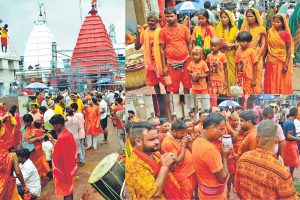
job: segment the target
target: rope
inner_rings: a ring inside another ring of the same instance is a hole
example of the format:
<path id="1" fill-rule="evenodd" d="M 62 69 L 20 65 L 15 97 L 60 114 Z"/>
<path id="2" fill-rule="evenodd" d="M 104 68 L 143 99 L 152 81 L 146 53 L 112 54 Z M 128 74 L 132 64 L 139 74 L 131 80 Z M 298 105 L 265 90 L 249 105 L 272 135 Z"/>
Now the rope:
<path id="1" fill-rule="evenodd" d="M 79 0 L 79 4 L 80 14 L 80 21 L 81 25 L 83 20 L 82 19 L 82 9 L 81 0 Z"/>
<path id="2" fill-rule="evenodd" d="M 16 55 L 18 55 L 16 50 L 11 39 L 12 38 L 8 36 L 9 44 L 8 45 L 10 49 L 12 52 L 13 53 Z"/>

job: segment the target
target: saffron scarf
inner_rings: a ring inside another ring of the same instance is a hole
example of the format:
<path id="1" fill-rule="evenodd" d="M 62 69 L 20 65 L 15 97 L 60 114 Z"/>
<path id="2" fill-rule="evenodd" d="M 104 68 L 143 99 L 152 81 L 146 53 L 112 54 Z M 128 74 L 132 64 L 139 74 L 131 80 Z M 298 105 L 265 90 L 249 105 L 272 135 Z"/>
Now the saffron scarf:
<path id="1" fill-rule="evenodd" d="M 259 42 L 260 42 L 261 35 L 266 35 L 266 29 L 263 24 L 265 23 L 262 20 L 258 10 L 254 8 L 249 8 L 254 11 L 255 15 L 256 18 L 258 23 L 258 27 L 256 27 L 250 30 L 250 26 L 247 19 L 245 19 L 240 30 L 241 31 L 247 31 L 251 33 L 253 38 L 252 43 L 251 41 L 250 47 L 255 48 L 253 49 L 257 50 Z M 265 51 L 264 49 L 263 51 Z"/>
<path id="2" fill-rule="evenodd" d="M 164 193 L 166 197 L 166 199 L 182 199 L 183 197 L 178 184 L 177 183 L 175 179 L 171 173 L 169 173 L 167 177 L 167 180 L 164 189 Z M 133 148 L 133 152 L 141 159 L 149 165 L 153 170 L 156 176 L 158 175 L 160 170 L 161 164 L 160 162 L 157 162 L 152 159 L 146 154 L 140 151 L 135 148 Z M 160 156 L 161 155 L 153 153 L 156 158 L 160 158 Z"/>
<path id="3" fill-rule="evenodd" d="M 154 34 L 154 40 L 153 49 L 151 49 L 150 41 L 149 36 L 149 29 L 146 29 L 144 32 L 144 62 L 146 67 L 148 67 L 151 65 L 151 61 L 150 52 L 152 51 L 154 55 L 155 67 L 154 71 L 156 71 L 157 77 L 160 77 L 162 74 L 161 57 L 160 53 L 159 40 L 159 34 L 161 29 L 159 26 L 155 29 Z"/>

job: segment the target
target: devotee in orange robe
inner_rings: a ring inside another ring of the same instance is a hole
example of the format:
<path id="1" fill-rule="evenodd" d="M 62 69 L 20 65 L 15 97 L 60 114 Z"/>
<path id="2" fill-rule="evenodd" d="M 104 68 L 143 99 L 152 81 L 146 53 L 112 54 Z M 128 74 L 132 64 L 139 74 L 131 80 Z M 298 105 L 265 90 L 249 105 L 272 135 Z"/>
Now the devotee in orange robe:
<path id="1" fill-rule="evenodd" d="M 74 182 L 73 178 L 77 171 L 77 153 L 76 144 L 73 136 L 65 127 L 65 121 L 63 116 L 59 114 L 55 114 L 49 121 L 53 127 L 56 132 L 57 137 L 58 137 L 54 147 L 52 160 L 53 166 L 54 184 L 55 188 L 55 192 L 58 197 L 64 197 L 65 200 L 73 200 Z"/>

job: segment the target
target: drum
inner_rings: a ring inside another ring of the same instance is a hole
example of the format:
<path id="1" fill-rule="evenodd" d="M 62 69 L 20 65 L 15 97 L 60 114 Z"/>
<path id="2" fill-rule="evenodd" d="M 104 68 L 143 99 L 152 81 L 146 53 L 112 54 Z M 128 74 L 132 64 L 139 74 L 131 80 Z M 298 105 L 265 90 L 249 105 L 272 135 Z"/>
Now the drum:
<path id="1" fill-rule="evenodd" d="M 125 169 L 124 162 L 122 161 L 118 161 L 119 155 L 118 153 L 114 153 L 107 156 L 103 159 L 100 162 L 93 171 L 88 181 L 88 183 L 92 185 L 105 199 L 110 200 L 120 200 L 122 196 L 120 196 L 124 180 L 125 180 Z"/>

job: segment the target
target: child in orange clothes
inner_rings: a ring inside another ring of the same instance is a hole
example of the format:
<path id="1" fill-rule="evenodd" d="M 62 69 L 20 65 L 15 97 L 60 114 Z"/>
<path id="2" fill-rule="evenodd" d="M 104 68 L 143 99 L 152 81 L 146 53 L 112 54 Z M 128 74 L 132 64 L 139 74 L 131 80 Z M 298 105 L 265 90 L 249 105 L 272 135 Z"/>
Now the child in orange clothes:
<path id="1" fill-rule="evenodd" d="M 195 46 L 192 51 L 192 56 L 193 60 L 190 63 L 188 67 L 189 75 L 191 76 L 192 80 L 192 94 L 208 94 L 208 88 L 206 79 L 207 75 L 208 77 L 209 69 L 206 62 L 203 59 L 203 52 L 201 47 Z"/>
<path id="2" fill-rule="evenodd" d="M 249 32 L 245 31 L 241 31 L 237 36 L 237 41 L 239 42 L 239 46 L 240 46 L 236 53 L 236 59 L 235 57 L 236 63 L 237 84 L 243 88 L 244 95 L 245 94 L 253 94 L 254 92 L 254 87 L 256 86 L 257 74 L 257 67 L 258 59 L 257 54 L 253 48 L 249 48 L 249 44 L 252 40 L 252 36 Z"/>
<path id="3" fill-rule="evenodd" d="M 215 37 L 211 39 L 211 44 L 210 42 L 212 52 L 207 57 L 206 61 L 209 66 L 210 71 L 209 74 L 209 87 L 208 85 L 209 90 L 209 94 L 226 94 L 228 80 L 227 69 L 227 59 L 225 54 L 219 51 L 220 45 L 220 39 L 216 37 Z"/>

